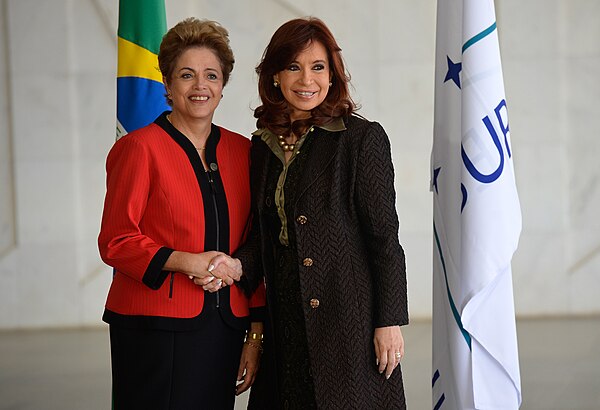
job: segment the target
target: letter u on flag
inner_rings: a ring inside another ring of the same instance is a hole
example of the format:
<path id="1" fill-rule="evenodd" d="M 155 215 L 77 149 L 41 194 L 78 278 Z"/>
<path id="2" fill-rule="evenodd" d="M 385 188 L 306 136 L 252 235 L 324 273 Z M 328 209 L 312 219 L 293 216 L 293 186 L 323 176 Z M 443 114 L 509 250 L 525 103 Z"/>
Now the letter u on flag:
<path id="1" fill-rule="evenodd" d="M 513 168 L 513 160 L 493 0 L 438 0 L 436 47 L 436 72 L 434 139 L 431 163 L 431 189 L 434 197 L 433 318 L 432 408 L 453 410 L 476 409 L 518 409 L 521 403 L 521 392 L 511 270 L 511 259 L 517 247 L 521 228 L 521 215 Z"/>
<path id="2" fill-rule="evenodd" d="M 158 53 L 162 37 L 166 31 L 166 21 L 164 0 L 119 0 L 118 54 L 117 91 L 117 138 L 151 123 L 160 113 L 169 108 L 164 97 L 165 91 L 162 81 L 162 76 L 158 66 Z"/>

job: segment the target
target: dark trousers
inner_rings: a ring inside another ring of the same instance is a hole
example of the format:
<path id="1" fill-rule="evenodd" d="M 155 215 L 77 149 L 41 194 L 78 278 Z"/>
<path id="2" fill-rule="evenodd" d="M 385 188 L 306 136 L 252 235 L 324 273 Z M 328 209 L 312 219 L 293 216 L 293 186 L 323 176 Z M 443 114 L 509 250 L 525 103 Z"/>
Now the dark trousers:
<path id="1" fill-rule="evenodd" d="M 227 326 L 216 310 L 211 314 L 207 314 L 203 329 L 191 331 L 170 331 L 147 329 L 129 329 L 110 326 L 111 351 L 113 386 L 113 410 L 194 410 L 220 410 L 233 409 L 235 398 L 235 387 L 243 340 L 244 332 Z"/>

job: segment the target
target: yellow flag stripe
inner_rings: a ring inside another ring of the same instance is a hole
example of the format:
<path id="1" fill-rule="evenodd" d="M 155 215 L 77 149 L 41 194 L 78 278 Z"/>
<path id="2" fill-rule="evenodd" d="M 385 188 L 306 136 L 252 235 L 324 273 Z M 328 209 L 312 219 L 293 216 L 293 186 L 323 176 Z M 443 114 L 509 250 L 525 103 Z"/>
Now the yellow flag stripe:
<path id="1" fill-rule="evenodd" d="M 118 37 L 118 68 L 117 77 L 137 77 L 150 79 L 162 83 L 162 75 L 159 68 L 157 55 L 129 41 Z"/>

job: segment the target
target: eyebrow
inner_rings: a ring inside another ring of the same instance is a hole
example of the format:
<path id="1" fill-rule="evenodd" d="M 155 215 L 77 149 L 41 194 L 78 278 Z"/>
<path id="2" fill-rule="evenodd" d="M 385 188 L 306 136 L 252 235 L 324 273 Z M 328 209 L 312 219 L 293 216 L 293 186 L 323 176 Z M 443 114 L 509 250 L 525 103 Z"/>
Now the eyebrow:
<path id="1" fill-rule="evenodd" d="M 180 72 L 184 70 L 188 70 L 194 72 L 196 72 L 196 70 L 190 67 L 183 67 L 179 69 L 178 72 Z M 209 67 L 209 68 L 204 69 L 205 73 L 207 71 L 213 71 L 218 73 L 219 70 L 218 69 Z"/>
<path id="2" fill-rule="evenodd" d="M 315 64 L 319 63 L 323 64 L 327 64 L 327 61 L 325 60 L 316 60 L 309 64 Z M 292 64 L 299 64 L 299 63 L 296 59 L 289 63 Z"/>

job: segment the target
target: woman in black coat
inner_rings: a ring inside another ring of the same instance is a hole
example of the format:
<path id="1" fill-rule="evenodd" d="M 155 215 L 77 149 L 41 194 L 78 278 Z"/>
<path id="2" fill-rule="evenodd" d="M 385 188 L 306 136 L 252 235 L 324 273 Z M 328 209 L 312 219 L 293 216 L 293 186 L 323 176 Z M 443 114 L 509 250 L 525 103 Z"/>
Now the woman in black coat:
<path id="1" fill-rule="evenodd" d="M 394 175 L 389 140 L 383 128 L 354 114 L 356 107 L 348 93 L 348 81 L 339 47 L 323 21 L 314 18 L 292 20 L 282 25 L 274 34 L 257 69 L 262 105 L 255 110 L 258 130 L 252 136 L 251 179 L 254 218 L 250 239 L 236 254 L 244 272 L 241 283 L 249 292 L 264 280 L 267 287 L 268 318 L 265 324 L 264 351 L 257 377 L 251 392 L 249 409 L 404 409 L 405 403 L 400 361 L 405 351 L 400 326 L 408 323 L 405 265 L 404 253 L 398 239 L 399 224 L 395 207 Z M 233 266 L 239 262 L 220 258 Z"/>

